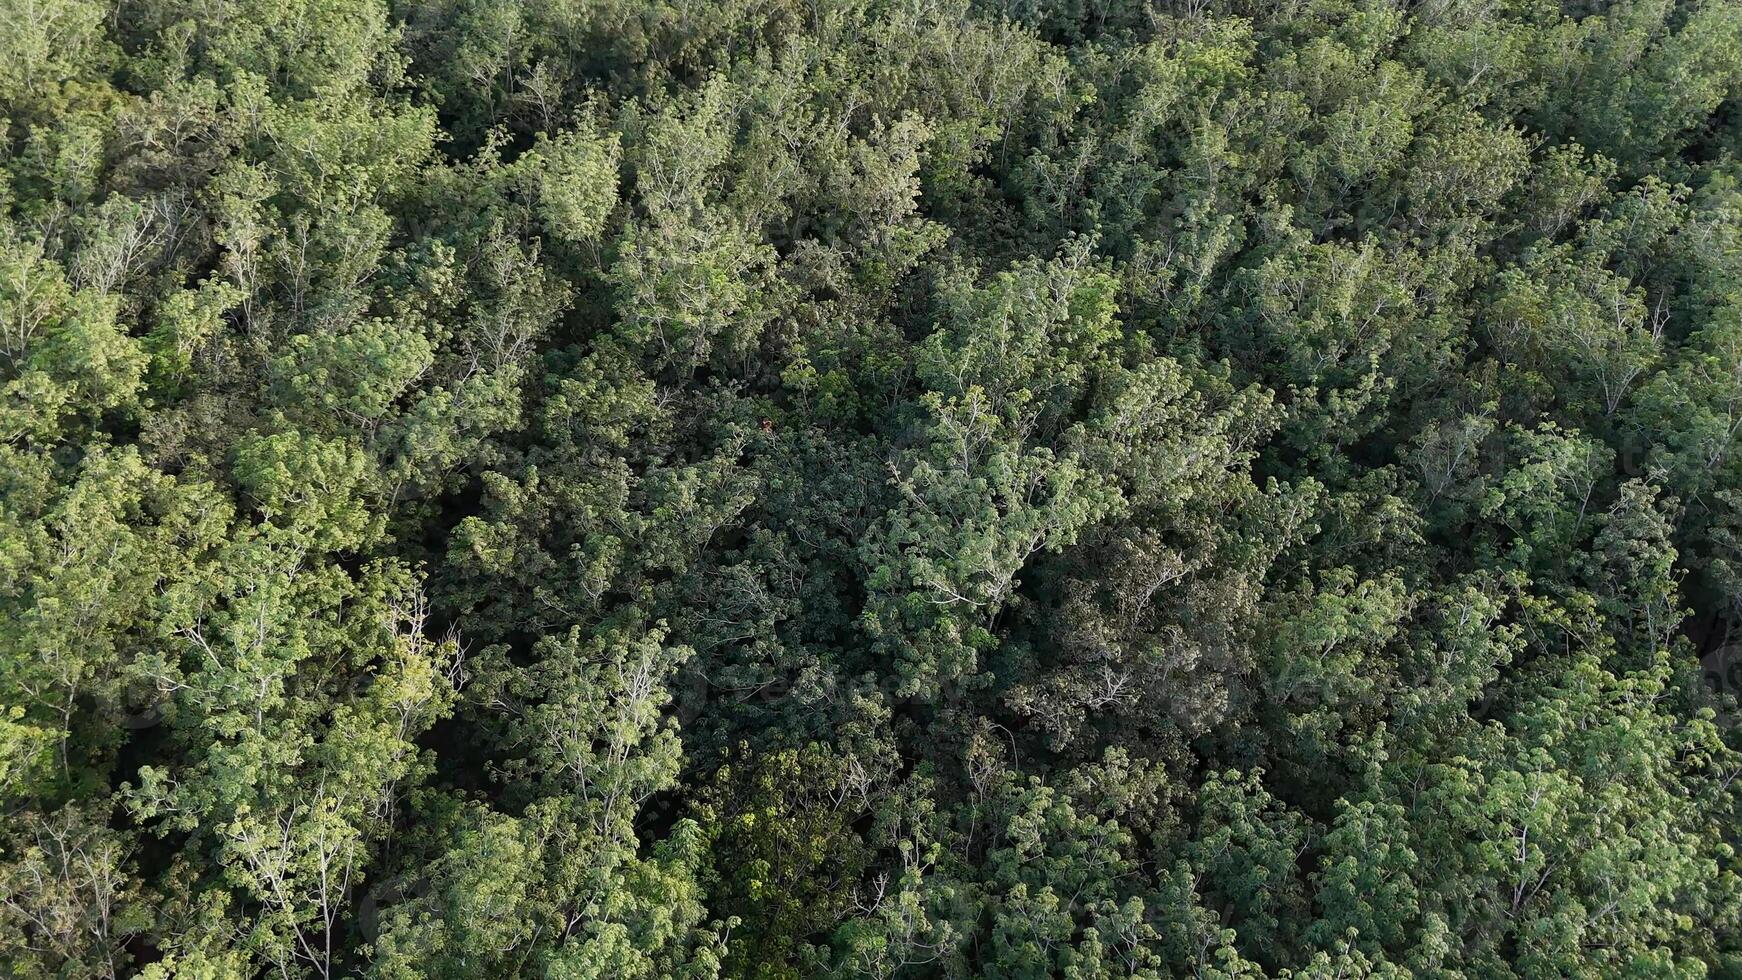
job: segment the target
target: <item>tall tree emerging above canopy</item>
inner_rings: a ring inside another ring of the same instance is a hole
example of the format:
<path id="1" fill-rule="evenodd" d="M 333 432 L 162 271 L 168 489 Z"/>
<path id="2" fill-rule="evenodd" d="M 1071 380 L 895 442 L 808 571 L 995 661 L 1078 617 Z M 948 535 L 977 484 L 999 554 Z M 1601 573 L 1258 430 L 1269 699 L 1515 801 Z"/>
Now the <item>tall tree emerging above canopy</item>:
<path id="1" fill-rule="evenodd" d="M 1732 0 L 1096 0 L 0 0 L 0 975 L 35 978 L 921 978 L 1742 977 L 1742 8 Z"/>

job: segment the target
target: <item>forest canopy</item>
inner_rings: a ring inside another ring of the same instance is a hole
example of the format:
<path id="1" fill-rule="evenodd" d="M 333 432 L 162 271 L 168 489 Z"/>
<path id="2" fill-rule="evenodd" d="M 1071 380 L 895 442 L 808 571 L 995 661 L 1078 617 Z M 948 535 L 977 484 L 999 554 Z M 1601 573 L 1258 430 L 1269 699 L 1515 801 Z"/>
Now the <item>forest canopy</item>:
<path id="1" fill-rule="evenodd" d="M 0 975 L 11 978 L 995 978 L 1742 978 L 1742 4 L 1709 0 L 0 0 Z"/>

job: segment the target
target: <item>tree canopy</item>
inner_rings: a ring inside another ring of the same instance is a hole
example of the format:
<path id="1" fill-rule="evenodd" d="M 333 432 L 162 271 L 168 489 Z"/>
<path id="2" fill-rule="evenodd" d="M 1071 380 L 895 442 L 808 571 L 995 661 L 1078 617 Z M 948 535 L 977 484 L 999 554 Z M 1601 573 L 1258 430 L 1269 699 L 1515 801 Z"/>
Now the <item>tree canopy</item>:
<path id="1" fill-rule="evenodd" d="M 0 975 L 18 978 L 992 978 L 1742 978 L 1742 20 L 1732 0 L 0 0 Z"/>

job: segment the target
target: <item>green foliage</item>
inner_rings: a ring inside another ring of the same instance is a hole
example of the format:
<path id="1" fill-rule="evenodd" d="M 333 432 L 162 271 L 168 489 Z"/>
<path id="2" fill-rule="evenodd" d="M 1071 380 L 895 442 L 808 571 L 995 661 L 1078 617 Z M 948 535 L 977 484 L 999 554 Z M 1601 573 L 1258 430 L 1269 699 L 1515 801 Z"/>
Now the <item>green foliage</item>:
<path id="1" fill-rule="evenodd" d="M 1742 11 L 1732 0 L 1141 2 L 1134 0 L 274 0 L 0 0 L 0 973 L 17 978 L 944 978 L 1721 977 L 1742 975 L 1737 631 L 1742 603 Z"/>

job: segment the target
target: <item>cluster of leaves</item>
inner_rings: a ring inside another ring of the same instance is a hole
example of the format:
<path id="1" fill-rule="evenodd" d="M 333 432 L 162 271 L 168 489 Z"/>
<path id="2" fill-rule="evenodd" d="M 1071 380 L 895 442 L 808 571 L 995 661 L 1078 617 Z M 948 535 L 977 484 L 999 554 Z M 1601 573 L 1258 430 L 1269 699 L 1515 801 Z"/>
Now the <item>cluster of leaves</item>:
<path id="1" fill-rule="evenodd" d="M 0 973 L 42 977 L 1071 978 L 1742 977 L 1742 748 L 1732 627 L 1742 625 L 1742 9 L 1731 0 L 127 0 L 0 0 Z"/>

